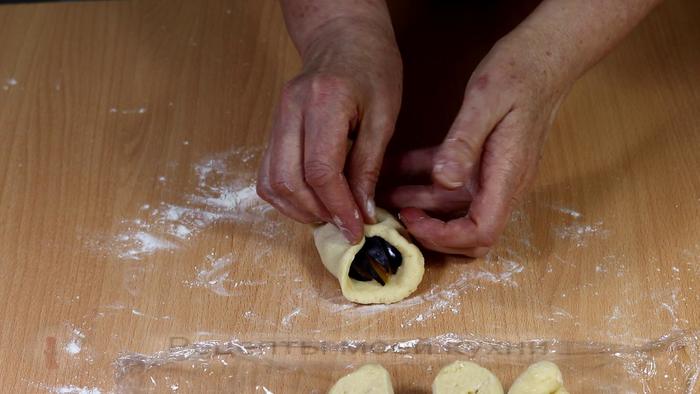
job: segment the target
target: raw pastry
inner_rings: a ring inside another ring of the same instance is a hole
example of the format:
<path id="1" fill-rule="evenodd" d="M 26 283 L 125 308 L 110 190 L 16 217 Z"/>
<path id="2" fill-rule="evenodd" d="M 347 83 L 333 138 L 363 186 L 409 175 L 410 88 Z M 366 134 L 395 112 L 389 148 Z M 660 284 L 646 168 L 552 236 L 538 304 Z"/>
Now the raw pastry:
<path id="1" fill-rule="evenodd" d="M 335 225 L 329 223 L 319 227 L 314 232 L 314 241 L 324 266 L 338 279 L 343 295 L 349 300 L 360 304 L 391 303 L 399 301 L 409 296 L 418 286 L 424 274 L 424 259 L 419 249 L 407 240 L 406 232 L 400 223 L 384 210 L 377 209 L 377 224 L 364 226 L 365 237 L 358 245 L 351 245 L 345 238 Z M 386 267 L 387 272 L 371 268 L 378 266 L 375 262 L 363 255 L 368 248 L 363 248 L 367 242 L 375 242 L 390 249 L 383 257 L 387 259 L 393 259 L 391 250 L 398 251 L 398 265 L 391 264 L 391 267 Z M 357 265 L 361 255 L 365 257 L 364 262 L 367 266 L 365 271 Z M 373 262 L 371 267 L 367 260 Z M 363 280 L 362 275 L 369 276 Z"/>
<path id="2" fill-rule="evenodd" d="M 517 378 L 509 390 L 507 394 L 569 394 L 563 386 L 563 377 L 557 365 L 548 361 L 541 361 L 530 366 Z"/>
<path id="3" fill-rule="evenodd" d="M 498 378 L 490 371 L 474 363 L 465 361 L 457 361 L 441 369 L 432 384 L 432 394 L 503 394 L 503 388 Z"/>
<path id="4" fill-rule="evenodd" d="M 336 382 L 330 390 L 328 394 L 393 394 L 393 388 L 390 375 L 387 370 L 380 365 L 376 364 L 368 364 L 361 367 L 355 371 L 343 377 Z"/>

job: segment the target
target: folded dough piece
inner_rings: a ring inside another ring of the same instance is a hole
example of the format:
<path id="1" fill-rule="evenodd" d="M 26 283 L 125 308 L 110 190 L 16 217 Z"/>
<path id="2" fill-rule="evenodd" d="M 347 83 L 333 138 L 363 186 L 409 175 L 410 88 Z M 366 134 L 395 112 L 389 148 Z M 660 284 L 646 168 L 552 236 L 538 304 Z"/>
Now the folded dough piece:
<path id="1" fill-rule="evenodd" d="M 393 388 L 390 375 L 387 370 L 380 365 L 376 364 L 367 364 L 338 380 L 330 390 L 328 394 L 393 394 Z"/>
<path id="2" fill-rule="evenodd" d="M 517 378 L 509 390 L 507 394 L 568 394 L 568 392 L 563 386 L 563 377 L 557 365 L 548 361 L 542 361 L 531 365 Z"/>
<path id="3" fill-rule="evenodd" d="M 464 361 L 457 361 L 442 368 L 434 380 L 432 386 L 432 394 L 504 394 L 503 388 L 498 378 L 491 371 L 472 362 Z"/>
<path id="4" fill-rule="evenodd" d="M 349 271 L 354 258 L 364 244 L 365 240 L 353 246 L 349 243 L 334 224 L 326 224 L 314 230 L 314 239 L 317 250 L 325 267 L 338 279 L 343 295 L 349 300 L 360 304 L 391 303 L 399 301 L 409 296 L 418 286 L 424 274 L 424 259 L 419 249 L 407 239 L 407 234 L 403 226 L 386 211 L 377 208 L 376 215 L 378 223 L 364 226 L 365 237 L 379 236 L 396 248 L 402 254 L 402 263 L 396 272 L 384 286 L 374 281 L 363 282 L 350 278 Z"/>

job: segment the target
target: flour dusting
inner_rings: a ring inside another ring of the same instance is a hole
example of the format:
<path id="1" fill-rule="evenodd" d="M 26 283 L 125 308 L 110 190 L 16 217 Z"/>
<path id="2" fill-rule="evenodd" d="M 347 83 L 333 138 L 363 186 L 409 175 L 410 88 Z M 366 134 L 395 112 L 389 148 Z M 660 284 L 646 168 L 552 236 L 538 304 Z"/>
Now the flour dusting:
<path id="1" fill-rule="evenodd" d="M 181 190 L 167 190 L 169 176 L 159 175 L 158 180 L 167 195 L 174 195 L 174 197 L 158 203 L 143 203 L 139 206 L 137 218 L 123 220 L 116 236 L 102 240 L 91 239 L 88 246 L 92 249 L 116 256 L 119 260 L 140 260 L 160 252 L 170 252 L 187 247 L 187 242 L 212 226 L 225 223 L 236 224 L 242 223 L 249 224 L 248 233 L 265 238 L 273 238 L 284 234 L 281 223 L 270 219 L 269 215 L 273 210 L 271 206 L 257 196 L 255 188 L 255 164 L 261 150 L 260 148 L 236 148 L 230 151 L 206 157 L 194 163 L 191 167 L 193 177 L 190 183 L 192 188 Z M 258 257 L 263 257 L 271 252 L 273 244 L 266 242 L 258 247 Z"/>
<path id="2" fill-rule="evenodd" d="M 109 109 L 110 114 L 111 113 L 119 113 L 124 115 L 137 114 L 144 114 L 147 112 L 147 108 L 145 107 L 130 108 L 122 109 L 121 110 L 115 107 L 113 107 Z"/>
<path id="3" fill-rule="evenodd" d="M 55 387 L 46 387 L 50 392 L 58 394 L 102 394 L 101 390 L 95 387 L 89 388 L 91 387 L 80 387 L 72 385 L 67 386 Z"/>
<path id="4" fill-rule="evenodd" d="M 232 294 L 224 287 L 225 283 L 228 279 L 229 273 L 229 268 L 234 262 L 233 254 L 228 254 L 216 259 L 211 256 L 206 256 L 210 266 L 202 268 L 197 268 L 197 273 L 194 280 L 186 283 L 192 287 L 201 287 L 208 288 L 218 295 L 229 296 Z"/>
<path id="5" fill-rule="evenodd" d="M 78 354 L 82 351 L 82 345 L 85 338 L 85 334 L 80 330 L 76 328 L 73 328 L 69 339 L 67 343 L 64 348 L 64 349 L 70 356 L 74 356 Z"/>
<path id="6" fill-rule="evenodd" d="M 18 82 L 14 77 L 12 77 L 5 80 L 5 83 L 2 88 L 3 90 L 7 91 L 11 88 L 17 86 Z"/>
<path id="7" fill-rule="evenodd" d="M 565 208 L 567 207 L 552 205 L 554 206 L 550 206 L 555 210 L 570 216 L 577 219 L 583 216 L 580 212 L 579 212 L 570 208 Z"/>
<path id="8" fill-rule="evenodd" d="M 570 240 L 578 247 L 586 246 L 592 238 L 607 238 L 610 234 L 609 230 L 605 229 L 602 221 L 591 223 L 592 224 L 577 223 L 566 225 L 555 229 L 555 232 L 558 237 L 563 240 Z"/>
<path id="9" fill-rule="evenodd" d="M 196 275 L 192 281 L 185 281 L 184 284 L 191 288 L 197 288 L 195 287 L 205 288 L 221 296 L 232 296 L 242 289 L 248 287 L 262 286 L 267 284 L 267 281 L 261 280 L 240 279 L 238 280 L 230 277 L 234 265 L 237 261 L 233 252 L 217 258 L 213 255 L 206 256 L 207 264 L 203 267 L 195 267 Z"/>
<path id="10" fill-rule="evenodd" d="M 160 251 L 177 249 L 178 245 L 160 236 L 148 232 L 150 229 L 150 225 L 141 222 L 135 223 L 132 224 L 137 228 L 136 232 L 125 232 L 117 236 L 118 248 L 120 251 L 117 256 L 121 259 L 139 260 L 145 256 L 148 256 Z"/>

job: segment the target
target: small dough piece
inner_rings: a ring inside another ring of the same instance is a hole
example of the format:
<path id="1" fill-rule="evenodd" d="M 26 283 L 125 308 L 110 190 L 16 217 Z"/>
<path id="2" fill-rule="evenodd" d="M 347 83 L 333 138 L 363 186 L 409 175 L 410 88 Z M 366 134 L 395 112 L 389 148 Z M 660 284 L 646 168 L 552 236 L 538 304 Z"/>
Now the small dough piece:
<path id="1" fill-rule="evenodd" d="M 432 394 L 504 394 L 502 385 L 498 378 L 491 371 L 472 362 L 464 361 L 457 361 L 442 368 L 434 380 L 432 386 Z"/>
<path id="2" fill-rule="evenodd" d="M 555 363 L 547 361 L 542 361 L 531 365 L 515 380 L 507 394 L 568 394 L 568 392 L 563 386 L 563 378 L 561 372 Z"/>
<path id="3" fill-rule="evenodd" d="M 422 279 L 424 272 L 424 259 L 419 249 L 413 244 L 407 240 L 406 232 L 402 225 L 387 212 L 381 209 L 376 210 L 377 223 L 372 225 L 364 225 L 364 232 L 366 237 L 379 236 L 399 250 L 402 256 L 402 264 L 384 287 L 375 281 L 366 282 L 355 280 L 349 277 L 350 267 L 355 256 L 364 245 L 365 239 L 355 245 L 351 245 L 335 225 L 329 223 L 314 229 L 314 241 L 319 254 L 324 265 L 339 281 L 342 293 L 348 300 L 361 304 L 392 303 L 402 300 L 415 291 Z"/>
<path id="4" fill-rule="evenodd" d="M 390 373 L 379 364 L 368 364 L 361 367 L 355 371 L 343 377 L 336 382 L 330 390 L 328 394 L 394 394 Z"/>

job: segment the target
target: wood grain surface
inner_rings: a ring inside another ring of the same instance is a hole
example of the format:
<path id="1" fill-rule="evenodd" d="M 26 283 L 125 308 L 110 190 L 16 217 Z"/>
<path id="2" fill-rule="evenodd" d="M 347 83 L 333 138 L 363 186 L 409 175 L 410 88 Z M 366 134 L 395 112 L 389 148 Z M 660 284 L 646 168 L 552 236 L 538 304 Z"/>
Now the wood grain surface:
<path id="1" fill-rule="evenodd" d="M 700 23 L 700 3 L 694 0 L 668 0 L 610 55 L 579 81 L 564 104 L 547 143 L 539 176 L 498 246 L 487 258 L 475 260 L 426 253 L 428 271 L 414 298 L 390 307 L 355 307 L 342 299 L 335 279 L 324 271 L 314 249 L 309 228 L 283 218 L 256 199 L 251 186 L 279 89 L 300 67 L 298 56 L 286 33 L 278 4 L 273 1 L 141 1 L 0 5 L 0 392 L 303 392 L 314 383 L 322 390 L 343 373 L 344 355 L 303 355 L 304 362 L 286 356 L 260 363 L 247 359 L 232 370 L 222 363 L 174 362 L 136 373 L 122 367 L 131 360 L 125 353 L 150 354 L 207 340 L 283 341 L 288 340 L 340 341 L 348 339 L 386 341 L 454 335 L 514 343 L 536 339 L 552 339 L 572 345 L 594 343 L 640 346 L 672 332 L 700 330 Z M 421 49 L 457 54 L 470 66 L 504 30 L 518 20 L 512 9 L 500 26 L 493 15 L 508 7 L 489 8 L 474 32 L 467 46 L 449 41 L 430 46 L 415 29 L 432 14 L 411 11 L 404 5 L 392 9 L 407 67 L 406 102 L 396 139 L 432 126 L 442 129 L 459 104 L 449 92 L 460 91 L 471 70 L 428 73 Z M 436 369 L 426 374 L 422 358 L 382 354 L 402 392 L 426 393 Z M 569 372 L 580 368 L 617 378 L 605 355 L 559 359 Z M 505 355 L 481 360 L 502 369 L 504 382 L 511 382 L 522 360 Z M 680 392 L 683 373 L 670 384 L 660 363 L 650 392 Z M 565 375 L 580 392 L 617 392 L 611 388 L 595 390 L 593 375 Z M 421 97 L 437 109 L 419 111 Z M 432 355 L 429 364 L 447 359 Z"/>

